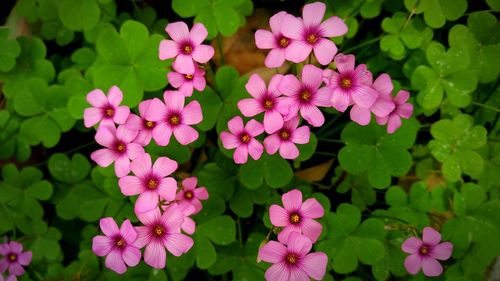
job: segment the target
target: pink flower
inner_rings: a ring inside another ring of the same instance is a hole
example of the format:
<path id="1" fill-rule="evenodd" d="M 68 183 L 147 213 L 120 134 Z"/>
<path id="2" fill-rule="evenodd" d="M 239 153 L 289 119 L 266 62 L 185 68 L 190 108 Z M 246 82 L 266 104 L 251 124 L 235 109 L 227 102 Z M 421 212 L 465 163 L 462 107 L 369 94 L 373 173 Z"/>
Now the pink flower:
<path id="1" fill-rule="evenodd" d="M 289 111 L 284 121 L 289 120 L 297 115 L 299 111 L 301 116 L 310 124 L 315 127 L 321 126 L 324 122 L 324 116 L 318 108 L 317 106 L 327 107 L 331 106 L 330 100 L 331 96 L 330 90 L 326 87 L 320 88 L 322 81 L 322 70 L 314 65 L 305 65 L 302 70 L 300 82 L 297 77 L 291 74 L 284 76 L 279 85 L 279 90 L 288 97 L 283 102 Z"/>
<path id="2" fill-rule="evenodd" d="M 162 215 L 158 207 L 150 212 L 141 213 L 137 214 L 138 218 L 145 225 L 136 227 L 138 233 L 138 237 L 134 245 L 142 249 L 145 245 L 144 259 L 147 264 L 158 269 L 164 268 L 166 264 L 166 254 L 165 247 L 173 256 L 179 256 L 187 252 L 193 246 L 194 242 L 190 237 L 180 233 L 181 227 L 183 220 L 183 215 L 176 204 L 171 204 Z"/>
<path id="3" fill-rule="evenodd" d="M 15 275 L 10 275 L 8 276 L 4 279 L 3 275 L 1 273 L 0 275 L 0 281 L 17 281 L 17 279 Z"/>
<path id="4" fill-rule="evenodd" d="M 406 103 L 409 98 L 409 92 L 401 89 L 395 97 L 390 96 L 395 104 L 394 110 L 388 115 L 384 117 L 377 117 L 377 123 L 381 125 L 387 124 L 387 132 L 392 134 L 400 127 L 402 123 L 400 118 L 409 119 L 413 112 L 413 105 L 410 103 Z"/>
<path id="5" fill-rule="evenodd" d="M 175 179 L 167 176 L 174 172 L 178 168 L 178 163 L 166 157 L 158 157 L 153 166 L 150 154 L 145 153 L 132 161 L 130 167 L 135 176 L 127 176 L 120 178 L 119 185 L 122 192 L 125 196 L 140 195 L 135 203 L 135 213 L 147 212 L 157 208 L 160 198 L 169 202 L 175 200 L 177 187 L 177 183 Z"/>
<path id="6" fill-rule="evenodd" d="M 304 5 L 302 13 L 302 19 L 289 14 L 284 18 L 281 31 L 287 38 L 294 39 L 288 46 L 285 52 L 286 59 L 296 63 L 303 62 L 313 50 L 319 63 L 323 65 L 329 64 L 337 52 L 337 48 L 334 43 L 325 37 L 332 37 L 341 36 L 347 33 L 348 29 L 345 23 L 338 16 L 330 17 L 322 23 L 326 8 L 326 4 L 319 2 Z"/>
<path id="7" fill-rule="evenodd" d="M 143 145 L 141 146 L 146 146 L 150 143 L 152 136 L 152 132 L 156 124 L 156 122 L 145 119 L 145 115 L 149 108 L 149 106 L 152 100 L 145 100 L 138 105 L 140 117 L 134 114 L 130 114 L 125 124 L 127 128 L 138 131 L 138 133 L 133 142 Z"/>
<path id="8" fill-rule="evenodd" d="M 193 214 L 197 213 L 202 209 L 202 205 L 200 200 L 206 200 L 210 197 L 205 187 L 197 187 L 197 177 L 190 177 L 182 180 L 182 187 L 179 191 L 176 196 L 176 200 L 177 200 L 180 207 L 184 209 L 191 205 L 195 208 Z"/>
<path id="9" fill-rule="evenodd" d="M 310 136 L 310 132 L 309 127 L 305 126 L 297 127 L 299 123 L 299 117 L 297 116 L 284 123 L 283 127 L 273 134 L 265 138 L 264 142 L 264 146 L 268 154 L 275 154 L 279 150 L 280 155 L 285 159 L 296 159 L 299 155 L 299 151 L 295 144 L 305 144 L 309 142 Z"/>
<path id="10" fill-rule="evenodd" d="M 264 129 L 263 125 L 252 118 L 244 127 L 242 118 L 238 116 L 234 116 L 228 123 L 229 132 L 225 131 L 219 135 L 225 149 L 236 149 L 233 155 L 234 163 L 241 164 L 246 163 L 248 159 L 248 153 L 254 160 L 258 160 L 261 156 L 264 149 L 261 143 L 254 138 L 263 133 Z"/>
<path id="11" fill-rule="evenodd" d="M 214 49 L 210 46 L 201 44 L 206 38 L 208 34 L 207 30 L 203 24 L 199 23 L 195 23 L 190 31 L 184 22 L 174 22 L 168 24 L 165 29 L 172 40 L 161 40 L 159 48 L 159 58 L 162 60 L 168 59 L 176 57 L 174 64 L 175 69 L 182 73 L 194 73 L 195 69 L 195 61 L 199 63 L 206 63 L 214 56 Z"/>
<path id="12" fill-rule="evenodd" d="M 441 234 L 429 226 L 423 229 L 423 236 L 422 240 L 416 237 L 410 237 L 402 244 L 401 249 L 406 253 L 411 254 L 404 260 L 404 266 L 409 273 L 413 275 L 417 274 L 420 270 L 422 268 L 424 275 L 432 277 L 441 275 L 443 269 L 441 265 L 437 260 L 445 260 L 449 259 L 453 250 L 453 244 L 449 242 L 438 243 L 441 241 Z"/>
<path id="13" fill-rule="evenodd" d="M 169 83 L 175 88 L 176 88 L 187 97 L 191 96 L 193 92 L 193 89 L 200 91 L 204 90 L 206 86 L 205 71 L 201 69 L 196 65 L 194 72 L 190 72 L 188 73 L 180 71 L 173 71 L 168 73 L 167 75 Z"/>
<path id="14" fill-rule="evenodd" d="M 185 100 L 185 96 L 181 93 L 177 91 L 164 91 L 164 102 L 156 98 L 152 100 L 148 110 L 145 114 L 146 119 L 156 122 L 156 125 L 152 133 L 153 138 L 158 145 L 165 146 L 169 144 L 172 133 L 180 144 L 186 145 L 195 141 L 199 135 L 197 131 L 189 125 L 199 124 L 203 120 L 201 107 L 198 101 L 192 101 L 184 107 Z"/>
<path id="15" fill-rule="evenodd" d="M 25 271 L 23 267 L 29 265 L 32 260 L 32 251 L 27 251 L 23 252 L 23 245 L 19 243 L 14 241 L 10 241 L 2 244 L 0 244 L 0 255 L 4 256 L 0 261 L 0 273 L 4 273 L 8 270 L 10 275 L 19 276 L 23 275 Z"/>
<path id="16" fill-rule="evenodd" d="M 101 235 L 95 236 L 92 241 L 92 251 L 98 256 L 106 256 L 105 263 L 106 267 L 120 274 L 126 272 L 128 266 L 132 267 L 137 265 L 141 258 L 141 253 L 139 249 L 132 244 L 136 241 L 137 234 L 134 228 L 128 219 L 124 221 L 119 229 L 113 218 L 108 217 L 100 219 L 100 227 L 105 236 Z"/>
<path id="17" fill-rule="evenodd" d="M 290 233 L 295 232 L 301 233 L 308 237 L 314 244 L 322 232 L 322 225 L 313 219 L 321 218 L 324 214 L 324 210 L 320 203 L 314 198 L 310 198 L 303 202 L 302 201 L 302 195 L 301 191 L 294 189 L 282 195 L 283 208 L 277 205 L 272 205 L 269 210 L 271 223 L 275 226 L 283 228 L 278 236 L 278 240 L 284 243 L 288 240 Z"/>
<path id="18" fill-rule="evenodd" d="M 121 91 L 117 86 L 114 86 L 109 89 L 107 97 L 100 89 L 96 89 L 88 93 L 86 99 L 93 107 L 84 109 L 84 123 L 85 127 L 89 128 L 102 121 L 102 125 L 113 125 L 113 122 L 117 124 L 124 124 L 130 114 L 130 110 L 128 106 L 119 106 L 123 99 L 123 95 Z"/>
<path id="19" fill-rule="evenodd" d="M 262 260 L 274 264 L 266 270 L 265 275 L 266 280 L 271 281 L 309 281 L 311 278 L 315 280 L 322 280 L 326 272 L 328 258 L 326 254 L 322 252 L 309 253 L 312 247 L 312 243 L 309 238 L 297 232 L 292 232 L 287 240 L 287 245 L 274 241 L 269 242 L 260 248 L 258 255 Z"/>
<path id="20" fill-rule="evenodd" d="M 372 87 L 376 90 L 378 94 L 377 98 L 374 103 L 370 108 L 363 108 L 356 104 L 351 108 L 350 115 L 351 119 L 355 122 L 359 124 L 364 126 L 369 124 L 371 119 L 371 112 L 373 112 L 376 117 L 384 117 L 391 113 L 394 110 L 395 106 L 391 99 L 391 94 L 393 89 L 393 85 L 389 74 L 383 73 L 373 82 Z"/>
<path id="21" fill-rule="evenodd" d="M 377 91 L 371 87 L 372 81 L 372 75 L 366 68 L 366 64 L 358 65 L 355 69 L 355 59 L 354 55 L 347 55 L 339 54 L 334 59 L 338 72 L 326 69 L 323 74 L 324 80 L 326 84 L 332 91 L 331 103 L 333 107 L 342 112 L 346 110 L 348 106 L 354 104 L 364 108 L 370 108 L 375 102 L 378 96 Z"/>
<path id="22" fill-rule="evenodd" d="M 195 214 L 195 207 L 192 205 L 179 205 L 179 209 L 181 212 L 183 216 L 183 222 L 181 226 L 182 231 L 183 231 L 188 234 L 192 235 L 195 231 L 196 227 L 196 223 L 190 216 Z"/>
<path id="23" fill-rule="evenodd" d="M 257 74 L 253 74 L 245 86 L 248 92 L 254 98 L 243 99 L 238 102 L 238 107 L 245 117 L 252 117 L 262 112 L 265 112 L 263 122 L 266 132 L 270 134 L 275 132 L 283 126 L 283 115 L 288 114 L 288 109 L 283 102 L 283 97 L 280 98 L 281 94 L 278 90 L 278 85 L 283 77 L 283 75 L 274 75 L 271 80 L 267 89 L 264 80 Z"/>
<path id="24" fill-rule="evenodd" d="M 282 11 L 271 17 L 269 22 L 271 31 L 266 30 L 262 29 L 257 30 L 255 34 L 255 40 L 256 44 L 259 49 L 271 49 L 271 50 L 266 57 L 265 62 L 266 67 L 271 68 L 280 67 L 284 63 L 285 59 L 285 51 L 289 45 L 293 40 L 284 36 L 282 32 L 282 28 L 284 18 L 288 15 L 286 12 Z"/>
<path id="25" fill-rule="evenodd" d="M 117 177 L 122 177 L 127 175 L 130 171 L 130 160 L 133 160 L 140 155 L 144 153 L 143 147 L 139 144 L 133 142 L 137 134 L 137 131 L 129 129 L 122 125 L 116 129 L 113 124 L 112 126 L 100 126 L 97 130 L 95 137 L 97 143 L 105 147 L 107 147 L 93 152 L 90 157 L 101 167 L 106 167 L 115 161 L 115 173 Z"/>

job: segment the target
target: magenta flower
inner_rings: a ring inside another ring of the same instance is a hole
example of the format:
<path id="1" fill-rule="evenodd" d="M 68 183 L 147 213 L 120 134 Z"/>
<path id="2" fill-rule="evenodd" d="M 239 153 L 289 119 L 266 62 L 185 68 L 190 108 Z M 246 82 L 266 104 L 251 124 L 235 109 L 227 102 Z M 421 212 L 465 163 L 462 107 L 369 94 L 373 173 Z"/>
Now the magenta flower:
<path id="1" fill-rule="evenodd" d="M 144 153 L 143 147 L 139 144 L 133 142 L 138 132 L 134 130 L 131 130 L 122 125 L 117 129 L 113 126 L 100 126 L 97 130 L 95 137 L 97 143 L 105 147 L 107 147 L 93 152 L 90 157 L 101 167 L 106 167 L 115 161 L 115 173 L 117 177 L 122 177 L 127 175 L 130 171 L 130 160 L 133 160 L 140 155 Z"/>
<path id="2" fill-rule="evenodd" d="M 285 59 L 285 52 L 287 48 L 293 40 L 284 36 L 282 32 L 282 27 L 284 19 L 288 14 L 284 10 L 271 17 L 269 22 L 271 31 L 266 30 L 262 29 L 257 30 L 255 34 L 255 38 L 256 46 L 260 49 L 271 49 L 271 50 L 266 57 L 265 62 L 265 67 L 271 68 L 280 67 L 284 63 Z"/>
<path id="3" fill-rule="evenodd" d="M 284 18 L 281 30 L 285 37 L 293 39 L 286 49 L 285 54 L 286 59 L 295 63 L 299 63 L 305 61 L 309 54 L 313 51 L 319 63 L 326 66 L 330 63 L 337 52 L 337 47 L 332 41 L 323 37 L 332 37 L 341 36 L 347 33 L 348 29 L 345 23 L 339 17 L 333 16 L 322 22 L 326 8 L 326 4 L 319 2 L 307 4 L 303 7 L 302 15 L 302 19 L 289 14 Z"/>
<path id="4" fill-rule="evenodd" d="M 152 100 L 148 110 L 145 114 L 146 119 L 153 121 L 157 124 L 153 129 L 152 136 L 156 143 L 161 146 L 165 146 L 169 144 L 172 133 L 180 144 L 186 145 L 195 141 L 199 135 L 197 131 L 189 125 L 199 124 L 203 120 L 201 107 L 198 101 L 192 101 L 184 107 L 185 100 L 185 96 L 181 93 L 177 91 L 164 91 L 164 102 L 156 98 Z"/>
<path id="5" fill-rule="evenodd" d="M 17 281 L 17 279 L 15 275 L 10 275 L 8 276 L 4 279 L 3 275 L 1 273 L 0 275 L 0 281 Z"/>
<path id="6" fill-rule="evenodd" d="M 30 264 L 32 260 L 32 251 L 23 251 L 23 245 L 19 243 L 14 241 L 10 241 L 2 244 L 0 244 L 0 255 L 4 256 L 0 261 L 0 273 L 4 273 L 8 270 L 10 275 L 16 276 L 20 276 L 24 274 L 25 270 L 22 266 L 26 266 Z"/>
<path id="7" fill-rule="evenodd" d="M 291 74 L 284 76 L 279 85 L 279 89 L 286 97 L 283 102 L 285 107 L 288 107 L 289 112 L 285 118 L 285 121 L 289 120 L 297 115 L 300 110 L 300 115 L 312 126 L 318 127 L 324 124 L 324 116 L 318 108 L 318 106 L 327 107 L 331 106 L 330 100 L 331 96 L 330 90 L 325 87 L 320 88 L 322 81 L 322 70 L 314 65 L 305 65 L 302 70 L 300 82 L 297 77 Z"/>
<path id="8" fill-rule="evenodd" d="M 123 99 L 123 95 L 121 91 L 117 86 L 114 86 L 109 89 L 107 97 L 100 89 L 96 89 L 88 93 L 86 98 L 89 104 L 93 106 L 84 110 L 84 123 L 85 127 L 89 128 L 100 122 L 104 125 L 114 125 L 113 122 L 117 124 L 124 124 L 130 114 L 130 110 L 128 106 L 119 106 Z"/>
<path id="9" fill-rule="evenodd" d="M 286 246 L 276 241 L 270 241 L 259 249 L 259 256 L 262 260 L 274 264 L 265 271 L 265 277 L 267 281 L 274 281 L 278 280 L 283 281 L 309 281 L 311 278 L 315 280 L 322 280 L 326 272 L 328 258 L 326 254 L 322 252 L 309 253 L 312 247 L 312 243 L 309 238 L 297 232 L 292 232 L 287 240 Z"/>
<path id="10" fill-rule="evenodd" d="M 261 156 L 264 149 L 262 144 L 254 138 L 264 132 L 264 126 L 252 118 L 244 127 L 242 118 L 239 116 L 234 116 L 228 123 L 229 132 L 225 131 L 220 134 L 220 138 L 225 149 L 236 149 L 233 155 L 234 163 L 241 164 L 247 163 L 249 153 L 254 160 L 258 160 Z"/>
<path id="11" fill-rule="evenodd" d="M 149 108 L 149 106 L 152 100 L 144 100 L 138 105 L 140 117 L 134 114 L 130 114 L 125 124 L 127 128 L 138 131 L 138 133 L 133 142 L 143 145 L 141 146 L 147 146 L 151 141 L 152 136 L 152 132 L 156 124 L 156 122 L 145 119 L 145 115 Z"/>
<path id="12" fill-rule="evenodd" d="M 285 159 L 296 159 L 299 155 L 299 150 L 295 144 L 305 144 L 309 142 L 310 136 L 310 131 L 308 126 L 302 126 L 297 128 L 300 121 L 298 115 L 290 120 L 284 123 L 283 127 L 273 134 L 265 138 L 264 142 L 264 146 L 268 154 L 275 154 L 279 150 L 279 155 Z"/>
<path id="13" fill-rule="evenodd" d="M 332 106 L 341 112 L 345 111 L 349 105 L 355 104 L 363 108 L 370 108 L 375 102 L 378 96 L 377 91 L 371 87 L 372 85 L 372 76 L 364 64 L 358 65 L 355 69 L 355 59 L 354 55 L 347 55 L 339 54 L 334 59 L 338 72 L 333 71 L 330 69 L 326 69 L 323 74 L 325 83 L 332 91 L 331 102 Z"/>
<path id="14" fill-rule="evenodd" d="M 254 98 L 243 99 L 238 102 L 238 107 L 245 117 L 252 117 L 262 112 L 265 112 L 263 122 L 266 132 L 270 134 L 275 132 L 283 126 L 283 115 L 288 114 L 288 109 L 283 101 L 284 99 L 278 90 L 278 85 L 284 76 L 282 75 L 274 75 L 271 80 L 267 89 L 264 80 L 257 74 L 253 74 L 245 86 L 248 92 Z"/>
<path id="15" fill-rule="evenodd" d="M 201 69 L 196 65 L 194 72 L 187 73 L 179 71 L 173 71 L 168 73 L 167 75 L 169 83 L 180 92 L 184 94 L 187 97 L 191 96 L 193 92 L 193 89 L 200 91 L 204 90 L 206 86 L 205 71 Z"/>
<path id="16" fill-rule="evenodd" d="M 313 219 L 321 218 L 324 214 L 324 210 L 320 203 L 314 198 L 310 198 L 303 202 L 302 201 L 302 195 L 301 191 L 294 189 L 282 195 L 282 201 L 284 208 L 278 205 L 272 205 L 269 211 L 271 223 L 275 226 L 283 228 L 278 236 L 278 240 L 283 243 L 287 242 L 290 233 L 295 232 L 301 233 L 308 237 L 314 244 L 322 232 L 322 225 Z"/>
<path id="17" fill-rule="evenodd" d="M 127 266 L 132 267 L 137 265 L 141 258 L 141 253 L 139 249 L 132 244 L 136 241 L 137 234 L 134 228 L 128 219 L 124 221 L 119 229 L 113 218 L 109 217 L 100 219 L 100 227 L 104 235 L 95 236 L 92 241 L 92 251 L 98 256 L 106 256 L 105 263 L 106 267 L 122 275 L 127 270 Z"/>
<path id="18" fill-rule="evenodd" d="M 449 259 L 453 250 L 453 244 L 449 242 L 438 243 L 441 241 L 441 234 L 429 226 L 423 229 L 423 236 L 422 240 L 416 237 L 410 237 L 402 244 L 401 249 L 406 253 L 411 254 L 404 260 L 404 266 L 409 273 L 413 275 L 417 274 L 420 270 L 422 268 L 424 275 L 432 277 L 441 275 L 443 269 L 441 265 L 437 260 L 445 260 Z"/>
<path id="19" fill-rule="evenodd" d="M 145 225 L 136 227 L 138 233 L 138 237 L 134 245 L 140 248 L 145 246 L 144 259 L 147 264 L 158 269 L 164 268 L 166 264 L 166 254 L 165 247 L 173 256 L 179 256 L 187 252 L 193 246 L 194 242 L 190 237 L 180 233 L 181 227 L 183 220 L 183 215 L 176 204 L 172 204 L 162 214 L 158 208 L 148 212 L 137 214 L 138 218 Z"/>
<path id="20" fill-rule="evenodd" d="M 413 105 L 410 103 L 406 103 L 409 98 L 409 92 L 401 89 L 395 97 L 390 96 L 394 102 L 395 106 L 394 110 L 384 117 L 377 117 L 376 119 L 378 124 L 383 125 L 387 124 L 387 132 L 391 134 L 395 132 L 402 124 L 401 118 L 408 119 L 410 118 L 413 112 Z"/>
<path id="21" fill-rule="evenodd" d="M 393 85 L 389 74 L 383 73 L 373 82 L 372 87 L 376 90 L 378 94 L 377 98 L 374 103 L 370 108 L 363 108 L 356 104 L 351 108 L 350 112 L 350 116 L 353 121 L 359 124 L 364 126 L 369 124 L 371 120 L 371 112 L 373 112 L 376 117 L 384 117 L 391 113 L 394 110 L 395 106 L 391 99 L 391 94 L 393 89 Z"/>
<path id="22" fill-rule="evenodd" d="M 131 169 L 135 176 L 127 176 L 120 178 L 119 185 L 122 193 L 127 196 L 140 195 L 135 203 L 135 212 L 138 213 L 148 212 L 158 207 L 159 200 L 162 199 L 168 202 L 175 200 L 177 187 L 177 183 L 175 179 L 167 176 L 174 172 L 178 168 L 178 163 L 166 157 L 160 157 L 152 164 L 151 156 L 145 153 L 131 162 Z"/>
<path id="23" fill-rule="evenodd" d="M 159 58 L 162 60 L 168 59 L 176 57 L 174 64 L 175 69 L 182 73 L 194 73 L 195 69 L 195 61 L 199 63 L 206 63 L 214 56 L 214 49 L 209 45 L 203 45 L 201 44 L 206 38 L 208 34 L 207 30 L 203 24 L 199 23 L 195 23 L 190 31 L 185 22 L 174 22 L 167 25 L 165 30 L 172 40 L 161 40 L 159 48 Z"/>
<path id="24" fill-rule="evenodd" d="M 176 199 L 179 205 L 182 209 L 186 209 L 189 206 L 193 206 L 194 210 L 193 214 L 197 213 L 202 209 L 202 205 L 200 200 L 206 200 L 210 197 L 205 187 L 197 187 L 197 177 L 190 177 L 182 180 L 182 188 L 177 192 Z"/>

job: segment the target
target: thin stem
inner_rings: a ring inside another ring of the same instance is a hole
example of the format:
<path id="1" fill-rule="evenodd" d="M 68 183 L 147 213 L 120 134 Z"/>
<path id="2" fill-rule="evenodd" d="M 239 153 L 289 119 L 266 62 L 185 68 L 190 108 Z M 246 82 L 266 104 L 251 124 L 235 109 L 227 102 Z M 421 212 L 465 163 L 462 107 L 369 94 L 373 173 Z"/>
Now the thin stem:
<path id="1" fill-rule="evenodd" d="M 411 226 L 411 223 L 407 221 L 396 217 L 381 215 L 371 215 L 370 217 L 378 218 L 387 219 L 398 221 L 405 224 L 409 226 Z"/>
<path id="2" fill-rule="evenodd" d="M 382 39 L 383 36 L 378 36 L 378 37 L 368 40 L 362 43 L 350 48 L 343 51 L 341 52 L 346 54 L 363 47 L 366 46 L 370 45 L 377 42 Z"/>
<path id="3" fill-rule="evenodd" d="M 308 64 L 311 64 L 312 57 L 312 53 L 310 53 L 309 56 L 308 60 Z"/>
<path id="4" fill-rule="evenodd" d="M 242 228 L 241 221 L 239 217 L 238 217 L 237 221 L 238 229 L 238 238 L 240 245 L 244 246 L 243 245 L 242 230 Z"/>
<path id="5" fill-rule="evenodd" d="M 500 109 L 492 106 L 476 102 L 473 101 L 472 104 L 488 109 L 495 111 L 500 113 Z"/>
<path id="6" fill-rule="evenodd" d="M 223 43 L 221 35 L 219 33 L 216 38 L 218 50 L 220 55 L 220 66 L 225 65 L 225 62 L 223 49 Z"/>
<path id="7" fill-rule="evenodd" d="M 327 142 L 333 143 L 337 143 L 344 144 L 344 141 L 336 139 L 319 138 L 318 138 L 318 141 Z"/>
<path id="8" fill-rule="evenodd" d="M 330 119 L 326 125 L 322 126 L 320 130 L 317 133 L 317 135 L 321 134 L 321 133 L 334 123 L 341 117 L 341 114 L 338 115 L 334 118 Z"/>
<path id="9" fill-rule="evenodd" d="M 317 152 L 314 152 L 314 154 L 326 156 L 330 156 L 334 157 L 338 156 L 334 153 L 326 152 L 319 151 L 315 151 Z"/>

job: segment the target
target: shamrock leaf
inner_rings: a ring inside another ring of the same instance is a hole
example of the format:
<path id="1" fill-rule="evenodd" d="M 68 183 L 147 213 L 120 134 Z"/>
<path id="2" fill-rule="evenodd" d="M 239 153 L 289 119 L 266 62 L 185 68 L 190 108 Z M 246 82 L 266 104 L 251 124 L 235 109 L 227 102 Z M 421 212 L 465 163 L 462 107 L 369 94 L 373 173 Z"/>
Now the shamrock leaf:
<path id="1" fill-rule="evenodd" d="M 404 3 L 408 11 L 413 11 L 417 14 L 424 13 L 424 19 L 427 24 L 432 28 L 440 28 L 444 26 L 446 20 L 452 21 L 456 20 L 462 16 L 467 9 L 467 0 L 405 0 Z"/>
<path id="2" fill-rule="evenodd" d="M 81 154 L 74 154 L 71 159 L 67 155 L 60 153 L 56 153 L 51 156 L 48 162 L 48 167 L 49 171 L 54 178 L 60 181 L 65 183 L 74 184 L 79 182 L 86 178 L 90 171 L 91 166 L 89 161 Z"/>
<path id="3" fill-rule="evenodd" d="M 16 58 L 20 55 L 21 51 L 20 44 L 15 40 L 8 39 L 10 31 L 11 30 L 3 28 L 4 29 L 0 29 L 0 71 L 5 72 L 9 71 L 15 67 L 16 63 Z"/>
<path id="4" fill-rule="evenodd" d="M 98 22 L 100 17 L 101 11 L 99 5 L 96 0 L 63 0 L 57 2 L 58 7 L 59 17 L 61 21 L 68 29 L 76 31 L 80 31 L 94 27 Z"/>
<path id="5" fill-rule="evenodd" d="M 26 161 L 30 157 L 31 153 L 31 148 L 24 138 L 18 135 L 21 119 L 18 115 L 12 114 L 6 110 L 0 110 L 0 159 L 8 159 L 15 156 L 18 161 Z"/>

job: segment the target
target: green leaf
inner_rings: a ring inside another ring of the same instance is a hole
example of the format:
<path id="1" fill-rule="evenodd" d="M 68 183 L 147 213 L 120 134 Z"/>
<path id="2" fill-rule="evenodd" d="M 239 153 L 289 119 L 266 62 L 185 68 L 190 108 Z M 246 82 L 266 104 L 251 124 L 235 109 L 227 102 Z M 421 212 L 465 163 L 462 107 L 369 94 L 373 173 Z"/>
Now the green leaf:
<path id="1" fill-rule="evenodd" d="M 262 185 L 264 179 L 263 172 L 263 166 L 262 161 L 254 160 L 249 158 L 248 162 L 240 166 L 238 174 L 238 177 L 241 183 L 246 187 L 250 189 L 256 189 Z"/>
<path id="2" fill-rule="evenodd" d="M 86 178 L 90 171 L 91 166 L 89 162 L 86 157 L 81 154 L 74 154 L 71 161 L 67 155 L 60 153 L 54 153 L 50 158 L 48 162 L 48 168 L 52 176 L 56 179 L 65 183 L 75 184 L 81 181 Z"/>
<path id="3" fill-rule="evenodd" d="M 205 237 L 200 235 L 196 235 L 195 239 L 196 265 L 201 269 L 207 269 L 215 263 L 217 259 L 217 253 L 212 243 Z"/>
<path id="4" fill-rule="evenodd" d="M 202 110 L 203 120 L 196 127 L 204 131 L 208 131 L 214 127 L 221 111 L 223 105 L 222 101 L 216 93 L 210 87 L 206 87 L 203 92 L 194 91 L 192 97 L 187 100 L 186 105 L 190 100 L 195 100 L 199 102 L 201 106 Z"/>
<path id="5" fill-rule="evenodd" d="M 214 243 L 220 245 L 228 245 L 233 242 L 236 238 L 236 226 L 234 221 L 230 216 L 224 215 L 215 218 L 198 226 L 197 230 L 199 234 L 204 236 L 211 240 Z"/>
<path id="6" fill-rule="evenodd" d="M 33 185 L 32 185 L 26 189 L 26 194 L 30 196 L 39 200 L 47 200 L 51 198 L 53 192 L 53 188 L 52 184 L 48 181 L 43 180 L 38 182 Z"/>
<path id="7" fill-rule="evenodd" d="M 28 119 L 21 124 L 19 135 L 23 137 L 31 145 L 36 145 L 42 142 L 44 146 L 49 148 L 55 146 L 59 142 L 60 136 L 60 130 L 59 126 L 46 115 L 42 115 Z"/>
<path id="8" fill-rule="evenodd" d="M 11 40 L 9 37 L 10 29 L 0 29 L 0 71 L 7 72 L 14 68 L 16 64 L 16 59 L 21 53 L 21 48 L 19 44 L 16 40 Z"/>
<path id="9" fill-rule="evenodd" d="M 263 163 L 264 178 L 267 184 L 271 187 L 276 188 L 280 188 L 286 185 L 292 180 L 293 176 L 293 171 L 289 163 L 284 159 L 277 155 L 273 155 L 271 156 L 264 154 L 261 159 Z"/>
<path id="10" fill-rule="evenodd" d="M 202 168 L 198 175 L 200 185 L 205 186 L 210 194 L 217 193 L 227 200 L 232 196 L 236 183 L 233 175 L 222 169 L 214 163 L 209 163 Z"/>
<path id="11" fill-rule="evenodd" d="M 64 0 L 59 3 L 59 16 L 62 22 L 65 26 L 71 30 L 77 31 L 86 30 L 94 27 L 98 23 L 100 15 L 100 8 L 98 4 L 95 0 Z"/>
<path id="12" fill-rule="evenodd" d="M 245 188 L 237 188 L 234 193 L 232 197 L 229 201 L 229 205 L 232 211 L 239 217 L 246 218 L 251 216 L 253 212 L 252 192 Z"/>
<path id="13" fill-rule="evenodd" d="M 403 206 L 407 205 L 407 196 L 403 189 L 401 187 L 397 186 L 391 186 L 387 191 L 385 195 L 385 197 L 386 203 L 392 206 Z"/>

